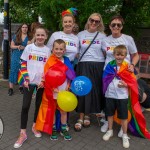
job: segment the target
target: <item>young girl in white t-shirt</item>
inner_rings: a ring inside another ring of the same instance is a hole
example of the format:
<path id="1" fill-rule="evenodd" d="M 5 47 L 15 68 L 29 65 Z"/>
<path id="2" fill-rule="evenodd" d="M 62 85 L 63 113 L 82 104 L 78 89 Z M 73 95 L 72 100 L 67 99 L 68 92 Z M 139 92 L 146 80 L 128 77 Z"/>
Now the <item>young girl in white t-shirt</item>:
<path id="1" fill-rule="evenodd" d="M 23 102 L 22 106 L 21 115 L 21 128 L 20 135 L 17 141 L 15 142 L 14 147 L 14 148 L 18 148 L 22 146 L 22 145 L 27 139 L 26 129 L 27 125 L 28 118 L 28 114 L 32 98 L 32 95 L 35 88 L 36 88 L 37 92 L 36 93 L 36 98 L 35 107 L 34 120 L 32 128 L 32 132 L 34 133 L 35 137 L 40 137 L 42 136 L 40 132 L 35 129 L 35 124 L 39 108 L 41 103 L 44 86 L 43 82 L 44 82 L 43 78 L 44 66 L 49 56 L 49 48 L 44 45 L 45 41 L 47 38 L 47 34 L 46 29 L 42 28 L 44 27 L 40 27 L 36 29 L 35 34 L 35 42 L 31 44 L 27 45 L 22 55 L 21 56 L 22 62 L 21 66 L 21 70 L 20 70 L 23 77 L 24 83 L 23 81 L 24 89 Z"/>

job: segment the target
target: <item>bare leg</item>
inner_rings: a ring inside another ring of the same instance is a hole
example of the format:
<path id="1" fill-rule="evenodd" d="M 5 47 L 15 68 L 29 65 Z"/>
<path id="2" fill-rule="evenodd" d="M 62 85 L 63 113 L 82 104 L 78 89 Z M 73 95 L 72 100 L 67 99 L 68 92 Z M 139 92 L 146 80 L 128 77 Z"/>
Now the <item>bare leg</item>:
<path id="1" fill-rule="evenodd" d="M 127 119 L 122 119 L 121 122 L 122 126 L 123 134 L 127 134 L 127 129 L 128 123 Z"/>
<path id="2" fill-rule="evenodd" d="M 113 126 L 113 116 L 108 116 L 108 129 L 111 130 L 112 130 Z"/>

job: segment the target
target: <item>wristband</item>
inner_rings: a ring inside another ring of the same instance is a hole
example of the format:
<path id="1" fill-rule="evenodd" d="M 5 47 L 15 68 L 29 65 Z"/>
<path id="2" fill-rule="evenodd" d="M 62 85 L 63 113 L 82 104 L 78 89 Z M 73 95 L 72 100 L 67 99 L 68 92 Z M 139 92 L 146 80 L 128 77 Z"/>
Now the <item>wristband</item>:
<path id="1" fill-rule="evenodd" d="M 134 68 L 136 66 L 132 63 L 131 66 L 132 64 Z"/>

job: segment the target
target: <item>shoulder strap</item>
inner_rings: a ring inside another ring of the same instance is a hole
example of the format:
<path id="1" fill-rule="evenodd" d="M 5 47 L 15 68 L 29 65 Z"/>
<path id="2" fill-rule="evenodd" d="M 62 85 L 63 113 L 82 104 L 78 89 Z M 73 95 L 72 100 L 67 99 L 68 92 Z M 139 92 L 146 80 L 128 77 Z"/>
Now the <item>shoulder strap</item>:
<path id="1" fill-rule="evenodd" d="M 89 48 L 97 36 L 99 32 L 97 32 L 95 36 L 89 45 L 83 53 L 79 59 L 79 63 L 80 61 Z"/>

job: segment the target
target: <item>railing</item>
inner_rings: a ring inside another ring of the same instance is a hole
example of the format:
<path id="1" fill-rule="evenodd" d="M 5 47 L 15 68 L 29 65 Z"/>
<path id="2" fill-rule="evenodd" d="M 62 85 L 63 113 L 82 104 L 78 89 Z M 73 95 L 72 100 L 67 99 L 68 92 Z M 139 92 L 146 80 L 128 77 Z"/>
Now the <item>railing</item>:
<path id="1" fill-rule="evenodd" d="M 139 65 L 138 63 L 139 67 L 139 76 L 143 78 L 150 79 L 150 54 L 143 53 L 139 53 L 139 58 L 140 56 L 139 61 Z"/>

